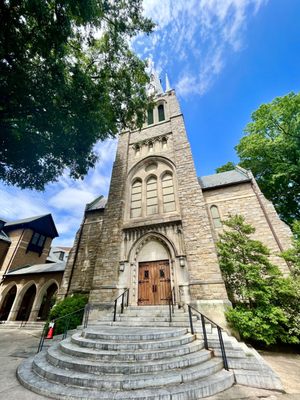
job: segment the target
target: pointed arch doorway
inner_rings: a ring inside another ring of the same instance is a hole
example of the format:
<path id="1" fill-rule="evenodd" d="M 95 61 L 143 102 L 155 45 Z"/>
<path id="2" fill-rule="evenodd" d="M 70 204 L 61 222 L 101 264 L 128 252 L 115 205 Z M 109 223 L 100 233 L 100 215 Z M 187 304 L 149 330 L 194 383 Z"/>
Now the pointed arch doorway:
<path id="1" fill-rule="evenodd" d="M 162 243 L 152 238 L 145 243 L 139 252 L 138 257 L 138 305 L 165 305 L 169 303 L 169 299 L 171 295 L 171 280 L 170 263 L 168 251 Z"/>

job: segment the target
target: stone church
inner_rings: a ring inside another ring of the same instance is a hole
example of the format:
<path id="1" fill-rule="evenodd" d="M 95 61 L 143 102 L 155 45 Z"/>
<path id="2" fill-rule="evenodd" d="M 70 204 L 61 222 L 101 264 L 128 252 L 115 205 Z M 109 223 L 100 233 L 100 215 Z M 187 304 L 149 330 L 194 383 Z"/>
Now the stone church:
<path id="1" fill-rule="evenodd" d="M 129 305 L 162 305 L 167 303 L 172 289 L 178 303 L 191 304 L 218 323 L 225 325 L 224 310 L 230 304 L 220 270 L 215 243 L 222 229 L 222 220 L 230 214 L 240 214 L 256 228 L 255 238 L 265 243 L 272 251 L 272 259 L 284 273 L 288 273 L 288 265 L 277 255 L 290 245 L 290 231 L 286 224 L 280 220 L 272 204 L 263 195 L 250 172 L 238 167 L 232 171 L 201 177 L 197 176 L 180 106 L 174 90 L 169 87 L 168 79 L 165 92 L 155 74 L 152 78 L 152 86 L 155 91 L 155 108 L 148 111 L 147 120 L 141 130 L 122 132 L 119 137 L 117 151 L 113 168 L 108 200 L 101 196 L 87 205 L 82 223 L 75 240 L 65 271 L 59 293 L 61 298 L 69 294 L 81 292 L 89 294 L 89 302 L 102 311 L 112 306 L 114 300 L 125 288 L 129 288 Z"/>

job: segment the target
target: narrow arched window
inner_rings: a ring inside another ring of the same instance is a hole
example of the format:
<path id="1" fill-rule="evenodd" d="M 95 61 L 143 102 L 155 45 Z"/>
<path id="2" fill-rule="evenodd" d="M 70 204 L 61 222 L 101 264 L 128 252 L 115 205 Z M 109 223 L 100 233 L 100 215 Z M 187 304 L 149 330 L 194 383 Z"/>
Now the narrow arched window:
<path id="1" fill-rule="evenodd" d="M 153 152 L 153 142 L 150 141 L 148 144 L 148 148 L 149 152 Z"/>
<path id="2" fill-rule="evenodd" d="M 162 185 L 163 205 L 163 210 L 164 212 L 168 212 L 175 211 L 176 209 L 175 199 L 174 190 L 173 177 L 171 173 L 168 172 L 163 175 L 162 180 Z"/>
<path id="3" fill-rule="evenodd" d="M 131 197 L 131 216 L 132 218 L 136 217 L 140 217 L 142 214 L 142 182 L 139 178 L 132 184 Z"/>
<path id="4" fill-rule="evenodd" d="M 152 109 L 148 109 L 147 114 L 147 121 L 148 125 L 150 125 L 154 123 L 153 109 L 151 108 Z"/>
<path id="5" fill-rule="evenodd" d="M 164 107 L 161 103 L 158 107 L 158 119 L 159 121 L 163 121 L 165 120 L 165 116 Z"/>
<path id="6" fill-rule="evenodd" d="M 146 187 L 146 197 L 147 211 L 147 215 L 150 215 L 158 213 L 158 206 L 157 185 L 157 178 L 153 176 L 147 180 Z"/>
<path id="7" fill-rule="evenodd" d="M 219 228 L 223 226 L 222 225 L 218 208 L 218 207 L 214 205 L 210 207 L 210 208 L 211 215 L 213 222 L 215 228 Z"/>

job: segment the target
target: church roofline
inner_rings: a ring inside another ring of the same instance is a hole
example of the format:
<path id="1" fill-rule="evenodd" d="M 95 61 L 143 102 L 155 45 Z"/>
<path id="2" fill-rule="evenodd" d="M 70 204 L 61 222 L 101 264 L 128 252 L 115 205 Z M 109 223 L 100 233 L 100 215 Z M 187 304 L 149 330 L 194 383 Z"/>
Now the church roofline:
<path id="1" fill-rule="evenodd" d="M 105 209 L 105 207 L 107 202 L 107 198 L 106 198 L 102 195 L 99 196 L 91 202 L 86 204 L 85 212 L 88 212 L 98 210 Z"/>
<path id="2" fill-rule="evenodd" d="M 210 175 L 206 176 L 198 177 L 198 180 L 202 190 L 207 190 L 214 189 L 218 187 L 228 186 L 237 184 L 241 183 L 250 182 L 252 178 L 250 172 L 237 166 L 234 170 L 224 172 Z"/>

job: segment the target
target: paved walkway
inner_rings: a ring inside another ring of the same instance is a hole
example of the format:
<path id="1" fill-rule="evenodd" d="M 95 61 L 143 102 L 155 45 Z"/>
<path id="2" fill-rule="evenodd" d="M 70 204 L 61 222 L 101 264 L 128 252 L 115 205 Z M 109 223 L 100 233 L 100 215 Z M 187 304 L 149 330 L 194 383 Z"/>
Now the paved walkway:
<path id="1" fill-rule="evenodd" d="M 39 400 L 46 399 L 46 397 L 35 394 L 29 391 L 19 384 L 16 378 L 15 372 L 17 367 L 23 359 L 31 355 L 35 354 L 39 339 L 39 333 L 25 330 L 8 330 L 0 329 L 0 399 L 11 400 Z M 300 400 L 300 354 L 285 354 L 281 353 L 261 352 L 265 359 L 277 373 L 280 377 L 287 393 L 283 394 L 266 390 L 250 388 L 237 385 L 226 391 L 215 396 L 207 398 L 207 400 L 264 400 Z"/>

